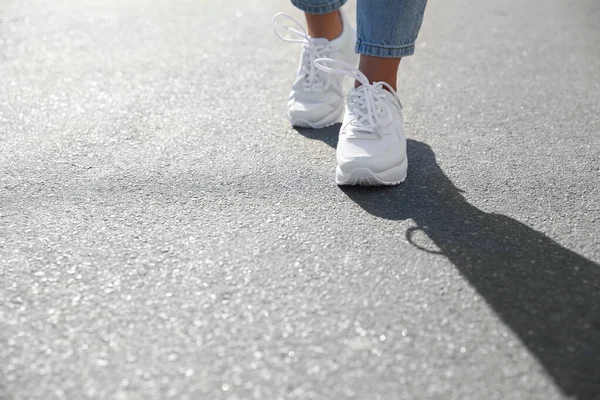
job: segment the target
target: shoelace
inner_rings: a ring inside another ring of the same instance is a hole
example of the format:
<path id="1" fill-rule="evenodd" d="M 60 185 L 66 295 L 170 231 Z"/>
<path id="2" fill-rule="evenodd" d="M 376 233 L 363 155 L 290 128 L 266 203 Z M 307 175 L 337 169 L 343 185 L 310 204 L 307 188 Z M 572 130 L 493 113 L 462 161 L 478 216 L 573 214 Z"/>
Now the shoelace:
<path id="1" fill-rule="evenodd" d="M 308 57 L 303 57 L 303 61 L 302 68 L 305 73 L 303 84 L 304 89 L 308 91 L 322 91 L 326 89 L 329 83 L 329 79 L 324 80 L 319 75 L 314 63 L 316 59 L 323 57 L 327 57 L 330 49 L 329 44 L 320 44 L 316 43 L 315 39 L 311 37 L 303 27 L 298 20 L 288 14 L 283 12 L 279 12 L 273 16 L 272 23 L 275 34 L 283 41 L 295 43 L 301 43 Z M 298 29 L 288 26 L 282 26 L 288 31 L 299 37 L 299 39 L 295 39 L 282 36 L 277 29 L 277 20 L 281 17 L 287 19 L 294 23 Z"/>
<path id="2" fill-rule="evenodd" d="M 343 61 L 326 58 L 318 58 L 314 63 L 317 68 L 325 72 L 334 74 L 350 76 L 360 82 L 361 86 L 350 91 L 348 98 L 348 106 L 350 111 L 355 117 L 353 124 L 355 128 L 359 131 L 380 136 L 382 131 L 378 128 L 385 125 L 385 120 L 381 114 L 387 114 L 388 118 L 388 124 L 391 119 L 391 111 L 385 100 L 387 96 L 382 88 L 387 87 L 397 101 L 401 109 L 402 105 L 394 89 L 387 82 L 376 82 L 370 84 L 368 78 L 359 70 L 355 67 Z M 383 109 L 379 109 L 379 104 L 385 109 L 385 113 Z"/>

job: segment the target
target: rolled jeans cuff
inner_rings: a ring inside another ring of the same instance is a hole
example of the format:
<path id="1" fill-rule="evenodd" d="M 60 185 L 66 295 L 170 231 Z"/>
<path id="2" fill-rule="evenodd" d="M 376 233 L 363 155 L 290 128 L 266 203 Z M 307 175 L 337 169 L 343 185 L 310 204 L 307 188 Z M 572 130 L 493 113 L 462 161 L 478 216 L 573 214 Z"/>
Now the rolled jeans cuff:
<path id="1" fill-rule="evenodd" d="M 307 13 L 312 14 L 320 15 L 329 13 L 334 11 L 340 8 L 345 4 L 347 0 L 335 0 L 335 1 L 317 5 L 312 1 L 313 4 L 308 4 L 300 0 L 291 0 L 291 3 L 297 8 Z"/>
<path id="2" fill-rule="evenodd" d="M 385 58 L 400 58 L 408 56 L 413 55 L 415 51 L 415 42 L 406 45 L 396 46 L 376 45 L 365 43 L 360 40 L 357 40 L 355 49 L 356 53 L 371 56 Z"/>

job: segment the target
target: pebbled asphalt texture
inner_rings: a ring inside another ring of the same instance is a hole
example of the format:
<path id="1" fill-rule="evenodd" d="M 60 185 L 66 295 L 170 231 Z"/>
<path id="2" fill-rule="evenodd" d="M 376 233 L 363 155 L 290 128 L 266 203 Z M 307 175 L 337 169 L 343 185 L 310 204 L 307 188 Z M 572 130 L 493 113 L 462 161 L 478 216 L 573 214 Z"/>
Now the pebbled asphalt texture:
<path id="1" fill-rule="evenodd" d="M 399 92 L 404 102 L 410 167 L 407 182 L 395 188 L 338 188 L 333 180 L 337 126 L 316 131 L 291 129 L 285 118 L 285 104 L 297 61 L 299 47 L 278 41 L 271 30 L 271 15 L 280 10 L 302 17 L 288 2 L 269 0 L 211 2 L 203 0 L 0 0 L 0 399 L 425 399 L 600 400 L 600 3 L 596 0 L 460 0 L 430 1 L 415 56 L 401 61 Z M 354 2 L 346 6 L 353 20 Z"/>

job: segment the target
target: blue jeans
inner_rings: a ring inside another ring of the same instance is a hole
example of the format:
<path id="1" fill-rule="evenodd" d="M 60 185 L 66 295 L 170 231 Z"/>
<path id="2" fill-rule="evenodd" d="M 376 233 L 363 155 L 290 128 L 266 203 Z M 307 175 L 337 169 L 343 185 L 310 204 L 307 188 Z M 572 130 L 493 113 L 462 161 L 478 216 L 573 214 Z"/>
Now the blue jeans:
<path id="1" fill-rule="evenodd" d="M 399 58 L 408 56 L 413 54 L 415 49 L 415 42 L 421 26 L 427 0 L 357 0 L 357 35 L 356 52 L 364 55 L 389 58 Z M 304 12 L 312 14 L 326 14 L 338 9 L 348 0 L 291 0 L 292 4 Z"/>

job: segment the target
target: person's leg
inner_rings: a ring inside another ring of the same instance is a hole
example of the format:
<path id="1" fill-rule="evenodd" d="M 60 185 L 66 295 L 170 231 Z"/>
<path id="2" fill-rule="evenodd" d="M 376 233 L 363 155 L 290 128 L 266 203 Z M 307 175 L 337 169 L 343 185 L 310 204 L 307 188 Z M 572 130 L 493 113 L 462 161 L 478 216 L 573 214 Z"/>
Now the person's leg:
<path id="1" fill-rule="evenodd" d="M 395 91 L 397 86 L 396 82 L 399 64 L 401 59 L 399 58 L 385 58 L 366 55 L 362 54 L 360 57 L 359 70 L 365 74 L 369 80 L 370 83 L 383 81 L 388 83 Z M 355 87 L 360 86 L 360 82 L 355 80 Z"/>
<path id="2" fill-rule="evenodd" d="M 399 63 L 401 58 L 412 55 L 415 49 L 415 41 L 420 29 L 427 0 L 357 0 L 357 35 L 356 52 L 361 54 L 359 69 L 366 75 L 370 82 L 384 81 L 395 89 Z M 358 87 L 361 84 L 357 81 L 354 85 Z"/>
<path id="3" fill-rule="evenodd" d="M 342 34 L 343 24 L 339 9 L 345 4 L 347 0 L 291 0 L 292 4 L 299 9 L 305 12 L 306 21 L 309 35 L 314 38 L 325 38 L 330 41 L 335 39 Z"/>
<path id="4" fill-rule="evenodd" d="M 342 18 L 339 10 L 334 11 L 326 14 L 317 14 L 305 13 L 305 16 L 309 35 L 314 38 L 325 38 L 331 41 L 339 37 L 342 33 L 343 27 Z"/>
<path id="5" fill-rule="evenodd" d="M 355 66 L 359 58 L 355 51 L 356 33 L 343 14 L 340 9 L 347 0 L 291 0 L 293 5 L 305 12 L 308 29 L 292 17 L 284 13 L 279 13 L 274 16 L 273 22 L 276 34 L 284 41 L 302 43 L 302 48 L 299 65 L 288 103 L 288 117 L 293 126 L 299 127 L 322 128 L 340 121 L 344 111 L 344 100 L 345 96 L 342 77 L 331 77 L 316 68 L 313 62 L 319 58 L 329 58 L 347 62 Z M 292 26 L 280 26 L 289 30 L 285 37 L 279 33 L 277 21 L 292 23 Z"/>
<path id="6" fill-rule="evenodd" d="M 355 88 L 351 89 L 347 97 L 345 115 L 340 131 L 336 152 L 337 163 L 336 174 L 336 183 L 343 185 L 395 185 L 404 181 L 407 175 L 408 161 L 401 102 L 396 92 L 396 76 L 401 58 L 410 55 L 414 52 L 416 38 L 422 22 L 426 0 L 358 0 L 357 16 L 358 38 L 355 51 L 361 54 L 359 69 L 340 61 L 325 58 L 315 59 L 315 66 L 321 70 L 336 75 L 348 75 L 356 79 Z"/>

